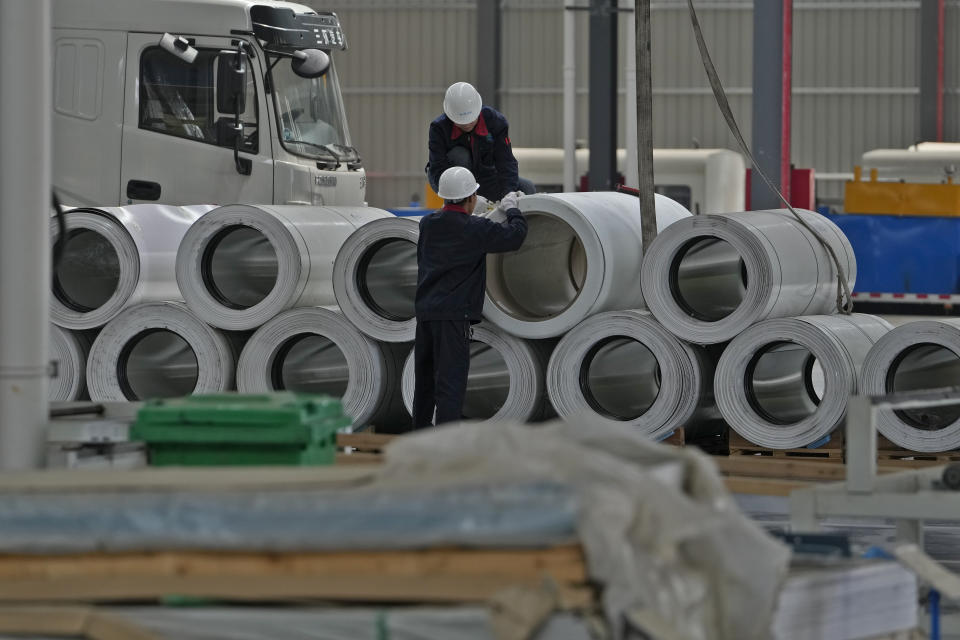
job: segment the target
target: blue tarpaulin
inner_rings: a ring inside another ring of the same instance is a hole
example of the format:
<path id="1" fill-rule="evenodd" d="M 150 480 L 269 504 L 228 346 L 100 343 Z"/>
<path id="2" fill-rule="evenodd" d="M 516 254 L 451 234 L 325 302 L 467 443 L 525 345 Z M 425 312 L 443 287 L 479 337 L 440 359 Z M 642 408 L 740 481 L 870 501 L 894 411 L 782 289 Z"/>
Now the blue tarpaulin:
<path id="1" fill-rule="evenodd" d="M 836 223 L 849 239 L 856 255 L 858 271 L 855 292 L 900 293 L 960 294 L 960 218 L 855 214 L 825 214 L 827 218 Z"/>

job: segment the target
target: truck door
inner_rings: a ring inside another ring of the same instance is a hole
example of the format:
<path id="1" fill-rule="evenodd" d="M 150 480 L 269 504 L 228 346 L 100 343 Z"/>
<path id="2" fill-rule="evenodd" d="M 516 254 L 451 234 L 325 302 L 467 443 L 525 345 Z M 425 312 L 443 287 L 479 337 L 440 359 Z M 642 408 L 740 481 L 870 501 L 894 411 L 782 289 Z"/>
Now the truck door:
<path id="1" fill-rule="evenodd" d="M 120 203 L 157 202 L 172 204 L 190 204 L 271 203 L 273 199 L 273 165 L 261 59 L 249 58 L 245 107 L 240 119 L 244 124 L 240 157 L 249 161 L 249 176 L 239 173 L 234 155 L 234 114 L 217 111 L 217 73 L 219 57 L 226 51 L 236 51 L 229 38 L 187 36 L 199 52 L 193 63 L 187 63 L 159 47 L 162 34 L 129 33 L 128 43 L 120 183 Z"/>

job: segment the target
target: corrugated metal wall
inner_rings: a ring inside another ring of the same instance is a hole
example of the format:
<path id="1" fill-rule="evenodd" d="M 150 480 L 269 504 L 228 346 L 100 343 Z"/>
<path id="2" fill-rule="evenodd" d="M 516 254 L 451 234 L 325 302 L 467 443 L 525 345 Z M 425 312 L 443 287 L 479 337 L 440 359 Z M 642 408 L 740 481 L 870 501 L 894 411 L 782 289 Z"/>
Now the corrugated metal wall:
<path id="1" fill-rule="evenodd" d="M 427 158 L 427 133 L 429 122 L 441 112 L 443 95 L 450 83 L 474 77 L 476 64 L 475 0 L 313 0 L 311 6 L 337 12 L 348 40 L 348 51 L 334 54 L 342 87 L 353 144 L 360 150 L 368 175 L 367 199 L 370 204 L 382 207 L 407 205 L 415 194 L 422 199 L 425 180 L 423 168 Z"/>
<path id="2" fill-rule="evenodd" d="M 864 151 L 881 147 L 904 147 L 917 141 L 919 92 L 919 0 L 794 0 L 793 161 L 798 166 L 813 166 L 824 179 L 818 183 L 818 195 L 836 199 L 842 196 L 841 174 L 849 173 Z M 351 49 L 336 57 L 355 145 L 361 150 L 370 176 L 368 200 L 379 207 L 406 204 L 413 194 L 422 194 L 428 122 L 440 112 L 443 92 L 455 80 L 475 81 L 477 41 L 475 0 L 313 0 L 312 5 L 339 12 Z M 514 146 L 562 146 L 562 7 L 588 0 L 500 0 L 503 13 L 501 110 L 509 117 Z M 711 95 L 692 34 L 685 0 L 655 0 L 652 6 L 653 31 L 655 144 L 659 147 L 736 147 Z M 697 5 L 704 34 L 736 115 L 749 142 L 751 126 L 752 2 L 740 0 L 698 0 Z M 955 35 L 960 35 L 960 0 L 949 0 L 947 7 L 946 139 L 960 137 L 960 125 L 954 116 L 960 106 L 960 65 L 949 63 L 960 55 Z M 587 139 L 587 14 L 578 11 L 578 138 Z M 625 60 L 624 34 L 632 24 L 632 13 L 621 16 L 621 61 Z M 621 107 L 619 128 L 622 140 L 623 115 Z"/>

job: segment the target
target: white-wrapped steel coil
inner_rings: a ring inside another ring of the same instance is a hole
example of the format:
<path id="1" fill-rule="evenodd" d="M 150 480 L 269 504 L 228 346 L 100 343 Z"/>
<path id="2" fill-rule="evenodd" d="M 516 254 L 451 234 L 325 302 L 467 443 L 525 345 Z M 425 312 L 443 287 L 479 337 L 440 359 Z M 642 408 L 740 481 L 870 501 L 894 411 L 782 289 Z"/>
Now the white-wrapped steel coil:
<path id="1" fill-rule="evenodd" d="M 665 329 L 647 311 L 630 310 L 601 313 L 583 321 L 561 339 L 551 357 L 547 374 L 547 384 L 551 402 L 560 417 L 569 418 L 589 414 L 636 428 L 653 439 L 665 437 L 678 427 L 689 427 L 719 417 L 712 403 L 713 360 L 703 348 L 682 342 Z"/>
<path id="2" fill-rule="evenodd" d="M 344 241 L 359 227 L 375 219 L 392 216 L 388 212 L 370 207 L 336 207 L 249 205 L 227 205 L 211 211 L 194 223 L 181 242 L 176 261 L 176 278 L 184 298 L 191 310 L 207 323 L 226 330 L 247 330 L 257 328 L 288 308 L 335 305 L 332 284 L 332 272 L 336 255 Z"/>
<path id="3" fill-rule="evenodd" d="M 470 366 L 462 416 L 467 420 L 488 421 L 514 420 L 524 422 L 542 421 L 555 415 L 548 399 L 545 379 L 547 366 L 555 341 L 547 340 L 534 341 L 516 337 L 489 323 L 482 323 L 473 326 L 470 347 Z M 403 399 L 408 414 L 412 414 L 415 379 L 414 354 L 412 350 L 404 366 L 402 383 Z"/>
<path id="4" fill-rule="evenodd" d="M 769 319 L 749 327 L 727 346 L 717 366 L 714 386 L 717 405 L 727 423 L 748 441 L 768 448 L 798 448 L 817 443 L 843 423 L 849 396 L 858 393 L 860 372 L 869 351 L 893 327 L 883 319 L 864 314 Z"/>
<path id="5" fill-rule="evenodd" d="M 62 258 L 54 274 L 51 304 L 51 319 L 55 324 L 72 329 L 87 329 L 101 327 L 114 318 L 124 309 L 144 302 L 182 299 L 175 277 L 175 263 L 178 246 L 192 223 L 215 207 L 208 205 L 179 207 L 164 205 L 142 204 L 123 207 L 83 208 L 70 210 L 65 214 L 67 237 Z M 55 219 L 51 219 L 51 244 L 57 240 L 59 232 Z"/>
<path id="6" fill-rule="evenodd" d="M 87 357 L 95 335 L 93 331 L 77 331 L 63 328 L 50 323 L 50 359 L 56 363 L 56 374 L 51 380 L 49 386 L 49 400 L 54 401 L 72 401 L 87 399 L 86 371 Z"/>
<path id="7" fill-rule="evenodd" d="M 488 255 L 484 317 L 514 335 L 529 338 L 547 338 L 560 336 L 587 317 L 606 310 L 642 308 L 644 304 L 638 275 L 641 269 L 642 249 L 639 200 L 634 196 L 611 192 L 539 194 L 520 197 L 519 207 L 526 217 L 529 232 L 523 245 L 518 251 Z M 683 206 L 668 198 L 656 195 L 658 232 L 691 215 Z M 492 218 L 504 215 L 497 210 Z"/>
<path id="8" fill-rule="evenodd" d="M 374 425 L 378 432 L 395 432 L 409 427 L 409 417 L 404 408 L 400 388 L 403 360 L 410 351 L 411 345 L 378 343 L 360 332 L 343 314 L 331 309 L 315 307 L 293 309 L 279 315 L 258 329 L 248 341 L 240 357 L 237 372 L 237 383 L 239 391 L 252 393 L 285 390 L 325 394 L 341 398 L 345 413 L 352 417 L 356 428 Z"/>
<path id="9" fill-rule="evenodd" d="M 91 399 L 95 401 L 126 401 L 228 391 L 234 388 L 235 357 L 230 338 L 224 333 L 205 324 L 182 303 L 166 302 L 152 302 L 129 308 L 103 328 L 91 348 L 87 364 L 87 381 Z"/>
<path id="10" fill-rule="evenodd" d="M 333 287 L 337 302 L 343 314 L 362 332 L 375 339 L 388 342 L 409 342 L 414 340 L 416 323 L 414 305 L 418 274 L 417 245 L 419 234 L 419 219 L 406 217 L 394 217 L 371 221 L 359 228 L 346 240 L 337 255 L 333 272 Z"/>
<path id="11" fill-rule="evenodd" d="M 715 344 L 730 340 L 747 327 L 764 319 L 833 313 L 836 308 L 837 270 L 828 253 L 815 237 L 785 209 L 704 215 L 687 218 L 659 233 L 644 259 L 640 278 L 647 306 L 659 321 L 682 339 L 701 344 Z M 856 262 L 851 245 L 839 228 L 825 217 L 810 211 L 798 210 L 798 214 L 828 242 L 838 257 L 852 290 L 856 277 Z"/>
<path id="12" fill-rule="evenodd" d="M 877 342 L 867 357 L 861 376 L 862 393 L 874 395 L 940 388 L 960 385 L 960 318 L 917 321 L 898 326 Z M 941 452 L 960 448 L 960 407 L 947 407 L 898 410 L 880 409 L 877 413 L 877 429 L 888 439 L 904 449 L 921 452 Z"/>

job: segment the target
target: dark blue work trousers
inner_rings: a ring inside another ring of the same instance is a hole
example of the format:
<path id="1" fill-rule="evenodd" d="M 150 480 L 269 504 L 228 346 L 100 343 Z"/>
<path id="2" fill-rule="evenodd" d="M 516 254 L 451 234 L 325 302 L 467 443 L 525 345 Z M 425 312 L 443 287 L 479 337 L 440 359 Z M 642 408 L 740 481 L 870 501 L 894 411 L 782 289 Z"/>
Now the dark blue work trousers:
<path id="1" fill-rule="evenodd" d="M 433 425 L 436 410 L 436 425 L 461 420 L 470 362 L 470 340 L 471 326 L 469 320 L 418 320 L 416 325 L 415 348 L 415 389 L 413 403 L 413 429 L 422 429 Z"/>
<path id="2" fill-rule="evenodd" d="M 452 166 L 458 166 L 466 168 L 476 175 L 477 173 L 473 166 L 470 152 L 466 147 L 460 146 L 454 146 L 447 154 L 447 158 Z M 527 195 L 535 194 L 537 192 L 534 183 L 530 180 L 519 176 L 518 181 L 518 190 Z M 436 191 L 436 185 L 431 185 L 433 186 Z"/>

